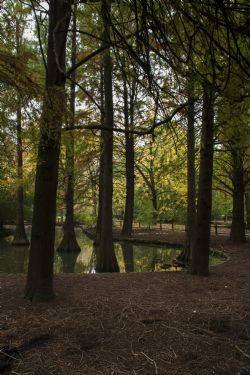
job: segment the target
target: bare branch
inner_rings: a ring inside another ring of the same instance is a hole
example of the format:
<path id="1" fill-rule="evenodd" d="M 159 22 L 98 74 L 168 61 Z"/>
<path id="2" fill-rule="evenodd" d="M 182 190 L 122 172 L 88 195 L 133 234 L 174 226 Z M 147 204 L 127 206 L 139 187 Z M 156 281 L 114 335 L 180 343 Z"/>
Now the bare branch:
<path id="1" fill-rule="evenodd" d="M 77 129 L 78 130 L 95 130 L 112 131 L 120 133 L 126 133 L 138 135 L 143 136 L 147 135 L 154 134 L 155 129 L 161 126 L 162 125 L 170 123 L 176 114 L 180 112 L 183 109 L 189 104 L 189 102 L 185 102 L 179 106 L 167 117 L 165 119 L 155 123 L 150 126 L 152 127 L 147 128 L 143 128 L 140 130 L 132 129 L 134 130 L 126 130 L 122 128 L 116 127 L 112 129 L 99 125 L 83 125 L 75 126 L 74 128 L 70 128 L 66 127 L 63 129 L 66 131 Z"/>

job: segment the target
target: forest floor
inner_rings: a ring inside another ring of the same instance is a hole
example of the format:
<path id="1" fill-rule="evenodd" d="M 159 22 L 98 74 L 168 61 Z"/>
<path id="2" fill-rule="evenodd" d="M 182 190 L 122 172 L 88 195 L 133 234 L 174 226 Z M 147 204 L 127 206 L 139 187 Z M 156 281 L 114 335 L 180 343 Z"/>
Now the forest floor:
<path id="1" fill-rule="evenodd" d="M 101 274 L 64 274 L 55 276 L 55 291 L 57 295 L 55 300 L 46 304 L 31 304 L 22 298 L 25 282 L 25 275 L 0 275 L 0 373 L 20 375 L 77 375 L 127 374 L 142 375 L 166 374 L 171 375 L 205 375 L 209 374 L 224 375 L 249 374 L 249 372 L 238 372 L 241 367 L 250 365 L 250 247 L 249 238 L 247 243 L 239 246 L 231 244 L 225 236 L 212 236 L 212 247 L 224 252 L 230 259 L 212 269 L 209 277 L 192 276 L 184 272 Z M 165 242 L 184 243 L 184 232 L 159 232 L 146 231 L 134 237 Z M 9 359 L 9 371 L 5 365 Z"/>

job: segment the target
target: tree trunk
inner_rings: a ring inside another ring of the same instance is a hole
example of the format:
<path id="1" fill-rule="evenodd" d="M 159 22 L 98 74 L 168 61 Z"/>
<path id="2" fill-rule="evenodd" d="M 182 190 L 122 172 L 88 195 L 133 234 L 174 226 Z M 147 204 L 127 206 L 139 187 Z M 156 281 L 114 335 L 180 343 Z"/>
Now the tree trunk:
<path id="1" fill-rule="evenodd" d="M 66 162 L 67 184 L 67 188 L 65 196 L 66 215 L 65 222 L 63 226 L 63 237 L 61 242 L 58 247 L 58 251 L 63 252 L 74 252 L 78 253 L 82 250 L 77 242 L 74 226 L 74 147 L 74 135 L 73 131 L 69 131 L 66 135 Z M 69 127 L 74 128 L 75 122 L 75 100 L 76 76 L 75 71 L 71 75 L 72 80 L 70 88 L 70 120 Z M 75 3 L 74 8 L 72 24 L 72 29 L 75 31 L 72 31 L 71 38 L 72 47 L 71 52 L 71 66 L 74 66 L 76 62 L 76 10 L 77 7 Z"/>
<path id="2" fill-rule="evenodd" d="M 213 143 L 214 121 L 214 108 L 213 110 L 214 97 L 213 93 L 205 83 L 203 89 L 203 100 L 202 123 L 201 145 L 200 158 L 200 168 L 199 179 L 198 194 L 197 213 L 195 231 L 195 239 L 192 251 L 191 272 L 192 274 L 205 275 L 209 275 L 209 257 L 210 235 L 211 210 L 212 202 L 212 186 L 213 164 Z"/>
<path id="3" fill-rule="evenodd" d="M 12 245 L 19 246 L 24 246 L 29 244 L 25 230 L 24 221 L 24 203 L 23 180 L 23 159 L 22 136 L 22 102 L 19 92 L 17 95 L 16 128 L 17 146 L 17 172 L 18 184 L 16 192 L 16 226 L 12 243 Z M 23 42 L 23 30 L 20 26 L 20 22 L 16 19 L 15 32 L 15 41 L 16 53 L 19 54 L 21 50 Z"/>
<path id="4" fill-rule="evenodd" d="M 238 243 L 245 242 L 246 240 L 245 232 L 244 211 L 244 170 L 243 161 L 241 156 L 238 150 L 232 149 L 231 153 L 232 155 L 232 161 L 233 169 L 232 173 L 233 193 L 233 205 L 232 220 L 232 224 L 230 234 L 230 241 Z"/>
<path id="5" fill-rule="evenodd" d="M 18 103 L 16 123 L 17 145 L 17 172 L 18 184 L 16 194 L 17 199 L 16 204 L 16 226 L 14 234 L 14 238 L 11 245 L 20 246 L 30 245 L 25 231 L 24 220 L 24 209 L 23 204 L 24 206 L 23 182 L 23 164 L 22 141 L 22 124 L 21 101 L 19 97 Z"/>
<path id="6" fill-rule="evenodd" d="M 155 188 L 155 185 L 154 180 L 151 186 L 151 195 L 152 199 L 153 213 L 152 217 L 154 225 L 155 224 L 157 223 L 158 215 L 158 207 L 157 192 Z"/>
<path id="7" fill-rule="evenodd" d="M 246 192 L 245 195 L 246 212 L 246 221 L 247 229 L 250 229 L 250 192 Z"/>
<path id="8" fill-rule="evenodd" d="M 157 191 L 155 183 L 155 179 L 154 172 L 155 168 L 154 163 L 153 151 L 152 142 L 150 142 L 150 155 L 151 157 L 149 162 L 150 166 L 149 178 L 150 182 L 150 188 L 152 200 L 153 212 L 152 219 L 154 224 L 158 223 L 157 222 L 158 216 L 158 206 Z"/>
<path id="9" fill-rule="evenodd" d="M 94 248 L 95 254 L 97 254 L 100 243 L 101 224 L 103 207 L 103 182 L 104 160 L 104 150 L 103 146 L 104 142 L 104 131 L 101 131 L 100 144 L 99 168 L 99 182 L 98 203 L 98 212 L 97 216 L 96 233 L 94 243 Z M 104 126 L 104 84 L 103 79 L 104 81 L 103 72 L 103 66 L 101 63 L 100 76 L 100 81 L 101 103 L 101 126 Z"/>
<path id="10" fill-rule="evenodd" d="M 195 227 L 195 216 L 196 212 L 195 197 L 195 119 L 194 96 L 194 79 L 191 74 L 188 78 L 188 97 L 189 105 L 188 103 L 187 124 L 187 209 L 186 232 L 186 245 L 184 249 L 178 258 L 182 261 L 186 263 L 190 261 L 191 257 L 191 253 L 194 239 Z"/>
<path id="11" fill-rule="evenodd" d="M 100 237 L 100 246 L 96 255 L 96 272 L 119 272 L 119 268 L 114 249 L 112 230 L 112 208 L 113 186 L 113 134 L 112 130 L 114 126 L 113 101 L 112 78 L 112 61 L 110 53 L 110 48 L 109 47 L 103 56 L 104 82 L 104 94 L 105 110 L 104 121 L 105 127 L 111 129 L 102 133 L 104 134 L 103 141 L 103 181 L 102 204 L 101 226 Z M 110 10 L 110 1 L 102 0 L 102 16 L 104 27 L 104 39 L 109 45 L 110 37 L 110 28 L 109 24 Z"/>
<path id="12" fill-rule="evenodd" d="M 70 1 L 52 0 L 49 3 L 49 21 L 46 78 L 46 88 L 41 119 L 41 131 L 38 152 L 38 161 L 36 173 L 34 203 L 29 264 L 25 295 L 26 298 L 32 301 L 48 301 L 54 297 L 53 288 L 53 269 L 55 230 L 56 208 L 56 197 L 58 178 L 59 157 L 60 149 L 61 128 L 65 109 L 65 76 L 63 72 L 65 67 L 65 63 L 66 41 L 70 18 Z M 54 32 L 59 28 L 61 32 Z"/>
<path id="13" fill-rule="evenodd" d="M 187 251 L 186 258 L 187 262 L 191 256 L 191 250 L 193 245 L 195 229 L 195 218 L 196 214 L 195 195 L 196 194 L 195 187 L 195 119 L 194 96 L 194 81 L 192 76 L 190 76 L 188 84 L 188 98 L 189 102 L 188 109 L 188 114 L 187 145 L 187 168 L 188 174 L 187 197 L 187 226 L 186 224 L 187 232 L 187 240 L 186 247 Z"/>
<path id="14" fill-rule="evenodd" d="M 131 236 L 133 224 L 134 200 L 134 143 L 134 139 L 133 134 L 125 133 L 125 145 L 126 151 L 125 149 L 126 163 L 126 196 L 125 211 L 122 230 L 122 235 Z M 129 123 L 129 112 L 128 93 L 126 79 L 124 75 L 124 90 L 123 94 L 124 100 L 124 116 L 125 130 L 129 130 L 131 127 Z M 132 113 L 130 113 L 130 117 L 131 123 L 133 122 Z"/>

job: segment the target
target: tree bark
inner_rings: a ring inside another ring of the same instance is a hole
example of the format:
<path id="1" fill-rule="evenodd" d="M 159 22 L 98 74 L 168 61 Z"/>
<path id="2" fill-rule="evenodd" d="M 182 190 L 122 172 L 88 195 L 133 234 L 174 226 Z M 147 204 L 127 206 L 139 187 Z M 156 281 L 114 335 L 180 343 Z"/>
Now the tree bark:
<path id="1" fill-rule="evenodd" d="M 102 204 L 101 226 L 100 237 L 100 246 L 98 249 L 96 256 L 96 272 L 119 272 L 119 268 L 114 249 L 112 229 L 112 208 L 113 186 L 113 134 L 112 130 L 114 126 L 113 101 L 112 76 L 112 61 L 109 47 L 103 55 L 104 83 L 104 103 L 105 109 L 104 122 L 105 126 L 111 130 L 103 132 L 103 181 Z M 109 45 L 110 37 L 110 27 L 109 23 L 110 13 L 110 1 L 102 0 L 102 16 L 104 28 L 104 39 Z"/>
<path id="2" fill-rule="evenodd" d="M 66 135 L 66 162 L 67 184 L 67 188 L 65 196 L 66 215 L 65 222 L 63 226 L 63 237 L 61 242 L 58 247 L 58 251 L 63 252 L 74 252 L 79 253 L 81 249 L 77 241 L 74 226 L 74 156 L 75 152 L 74 139 L 74 131 L 69 131 Z M 75 99 L 76 95 L 75 93 L 76 85 L 75 83 L 76 79 L 76 75 L 75 71 L 71 74 L 70 99 L 70 120 L 69 127 L 73 129 L 75 124 Z M 71 47 L 71 66 L 75 66 L 76 60 L 76 14 L 77 6 L 75 2 L 72 22 Z"/>
<path id="3" fill-rule="evenodd" d="M 22 110 L 21 101 L 19 97 L 18 103 L 16 123 L 17 145 L 17 172 L 18 184 L 16 192 L 16 226 L 12 243 L 12 245 L 17 246 L 21 246 L 30 245 L 25 231 L 24 218 L 24 204 L 23 181 L 23 163 L 22 140 Z"/>
<path id="4" fill-rule="evenodd" d="M 244 170 L 243 161 L 239 151 L 233 147 L 231 151 L 232 159 L 232 164 L 233 168 L 232 173 L 233 195 L 233 205 L 232 220 L 232 224 L 230 234 L 230 241 L 238 243 L 245 242 L 246 240 L 245 232 L 244 211 Z"/>
<path id="5" fill-rule="evenodd" d="M 195 239 L 192 251 L 191 272 L 192 274 L 203 275 L 209 275 L 209 257 L 210 235 L 211 210 L 212 202 L 212 186 L 213 164 L 213 144 L 214 122 L 214 111 L 213 107 L 214 101 L 214 95 L 210 88 L 204 83 L 203 90 L 203 100 L 202 123 L 201 145 L 200 158 L 200 167 L 198 191 L 198 195 L 197 212 L 195 230 Z"/>
<path id="6" fill-rule="evenodd" d="M 31 238 L 30 254 L 25 294 L 25 298 L 34 301 L 48 301 L 54 297 L 53 286 L 53 269 L 55 230 L 56 208 L 56 197 L 58 178 L 59 157 L 60 149 L 61 128 L 65 109 L 65 76 L 64 72 L 65 66 L 66 40 L 70 19 L 71 1 L 51 0 L 49 3 L 49 18 L 48 41 L 46 76 L 46 88 L 41 119 L 41 131 L 38 152 L 38 160 L 36 173 L 34 203 Z"/>
<path id="7" fill-rule="evenodd" d="M 134 147 L 134 138 L 132 133 L 125 133 L 125 148 L 126 166 L 126 194 L 125 211 L 122 230 L 122 235 L 131 236 L 133 224 L 134 200 Z M 124 77 L 123 81 L 124 89 L 123 93 L 124 103 L 124 120 L 125 130 L 130 130 L 133 126 L 133 103 L 130 103 L 130 116 L 129 115 L 129 111 L 128 92 L 126 78 L 124 71 Z M 129 117 L 131 118 L 129 122 Z M 133 101 L 133 98 L 130 99 Z"/>

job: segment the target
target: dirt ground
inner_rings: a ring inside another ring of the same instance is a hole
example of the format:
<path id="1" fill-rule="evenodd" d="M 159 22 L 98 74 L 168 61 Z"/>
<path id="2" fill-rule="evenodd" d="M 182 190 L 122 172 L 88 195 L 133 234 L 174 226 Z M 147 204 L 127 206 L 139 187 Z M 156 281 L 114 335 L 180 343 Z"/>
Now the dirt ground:
<path id="1" fill-rule="evenodd" d="M 55 276 L 55 290 L 57 297 L 54 301 L 47 304 L 32 304 L 22 299 L 26 275 L 0 275 L 0 374 L 41 375 L 74 375 L 78 374 L 89 375 L 113 374 L 156 375 L 167 374 L 171 375 L 248 374 L 248 372 L 238 372 L 241 367 L 250 365 L 250 243 L 238 246 L 230 244 L 226 237 L 212 237 L 212 247 L 224 252 L 231 259 L 211 269 L 210 277 L 191 276 L 185 272 L 140 273 L 118 274 L 67 274 Z M 182 243 L 184 239 L 184 233 L 172 232 L 143 232 L 134 236 L 143 239 Z"/>

